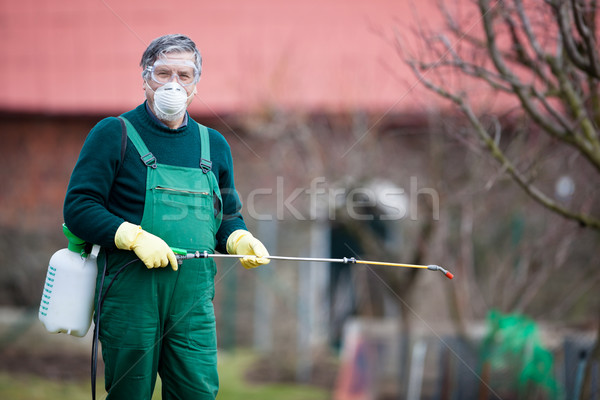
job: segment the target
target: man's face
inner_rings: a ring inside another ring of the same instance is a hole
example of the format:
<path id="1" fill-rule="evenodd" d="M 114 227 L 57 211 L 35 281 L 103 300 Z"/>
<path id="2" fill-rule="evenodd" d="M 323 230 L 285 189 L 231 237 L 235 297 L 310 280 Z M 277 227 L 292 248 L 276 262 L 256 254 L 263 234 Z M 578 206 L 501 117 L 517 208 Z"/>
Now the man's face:
<path id="1" fill-rule="evenodd" d="M 189 107 L 196 92 L 197 76 L 198 72 L 194 64 L 194 54 L 191 52 L 183 53 L 171 53 L 159 58 L 152 67 L 152 71 L 149 77 L 144 81 L 143 88 L 150 107 L 154 110 L 154 91 L 166 83 L 172 81 L 176 82 L 183 86 L 186 91 L 188 96 L 187 105 Z"/>

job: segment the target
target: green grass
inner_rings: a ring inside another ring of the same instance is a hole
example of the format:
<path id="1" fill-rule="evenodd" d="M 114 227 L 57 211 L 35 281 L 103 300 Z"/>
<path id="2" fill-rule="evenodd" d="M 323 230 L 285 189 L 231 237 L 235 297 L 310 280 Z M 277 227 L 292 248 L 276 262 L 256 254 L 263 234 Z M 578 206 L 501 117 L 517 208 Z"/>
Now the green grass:
<path id="1" fill-rule="evenodd" d="M 57 382 L 33 376 L 23 376 L 25 375 L 13 376 L 3 372 L 0 376 L 0 398 L 4 399 L 19 400 L 48 400 L 52 399 L 75 400 L 87 399 L 91 398 L 90 383 L 71 383 Z"/>
<path id="2" fill-rule="evenodd" d="M 245 372 L 256 358 L 250 352 L 237 352 L 230 354 L 221 354 L 219 361 L 220 390 L 217 400 L 304 400 L 309 399 L 314 400 L 327 399 L 330 397 L 328 392 L 323 389 L 305 385 L 279 384 L 255 384 L 247 382 L 243 377 Z"/>
<path id="3" fill-rule="evenodd" d="M 232 353 L 221 353 L 219 359 L 220 390 L 217 400 L 303 400 L 307 399 L 316 400 L 324 400 L 329 398 L 329 394 L 326 390 L 310 386 L 289 384 L 254 384 L 243 379 L 245 372 L 257 358 L 249 352 L 243 351 L 237 351 Z M 14 375 L 6 373 L 0 373 L 0 399 L 23 400 L 83 400 L 91 398 L 89 381 L 77 382 L 58 382 L 34 376 Z M 104 399 L 103 380 L 100 376 L 98 382 L 97 399 Z M 153 400 L 160 400 L 160 382 L 158 380 Z"/>

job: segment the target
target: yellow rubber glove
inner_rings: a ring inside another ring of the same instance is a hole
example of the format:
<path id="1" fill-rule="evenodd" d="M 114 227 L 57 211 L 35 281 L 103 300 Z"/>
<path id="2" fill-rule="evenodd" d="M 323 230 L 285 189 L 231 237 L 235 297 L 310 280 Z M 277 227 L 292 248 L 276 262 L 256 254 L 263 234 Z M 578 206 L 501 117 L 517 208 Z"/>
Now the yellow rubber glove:
<path id="1" fill-rule="evenodd" d="M 226 247 L 228 254 L 243 255 L 247 255 L 250 257 L 245 257 L 240 260 L 241 263 L 246 269 L 255 268 L 261 265 L 267 264 L 271 261 L 267 258 L 270 255 L 264 245 L 249 232 L 245 230 L 235 230 L 229 237 L 227 241 Z"/>
<path id="2" fill-rule="evenodd" d="M 124 250 L 133 250 L 140 260 L 150 269 L 152 268 L 165 267 L 170 264 L 175 272 L 178 268 L 176 256 L 164 240 L 142 229 L 141 226 L 135 225 L 128 222 L 123 222 L 119 227 L 115 235 L 115 243 L 117 248 Z"/>

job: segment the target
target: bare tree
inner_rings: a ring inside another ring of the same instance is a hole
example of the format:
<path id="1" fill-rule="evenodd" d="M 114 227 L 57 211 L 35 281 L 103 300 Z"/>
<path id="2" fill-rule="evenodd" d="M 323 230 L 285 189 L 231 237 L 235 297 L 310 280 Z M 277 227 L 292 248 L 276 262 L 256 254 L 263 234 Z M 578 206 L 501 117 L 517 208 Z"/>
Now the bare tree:
<path id="1" fill-rule="evenodd" d="M 513 155 L 502 144 L 502 135 L 510 134 L 514 126 L 514 119 L 497 117 L 498 112 L 529 120 L 528 132 L 517 132 L 521 135 L 546 134 L 553 142 L 553 146 L 567 146 L 584 159 L 595 173 L 590 185 L 597 181 L 600 170 L 600 139 L 598 131 L 600 120 L 600 95 L 598 88 L 600 69 L 600 57 L 598 51 L 597 13 L 598 9 L 596 0 L 547 0 L 543 2 L 525 2 L 521 0 L 477 0 L 475 15 L 457 16 L 449 11 L 445 4 L 439 4 L 445 19 L 445 30 L 418 33 L 427 51 L 417 55 L 407 50 L 400 37 L 396 44 L 404 60 L 421 82 L 430 90 L 454 103 L 470 123 L 474 135 L 500 165 L 529 196 L 550 210 L 587 227 L 600 230 L 600 217 L 584 203 L 576 209 L 556 200 L 536 182 L 535 170 L 530 168 L 535 162 L 522 159 L 523 154 Z M 494 114 L 483 114 L 479 108 L 481 98 L 470 95 L 470 88 L 490 87 L 500 105 Z"/>
<path id="2" fill-rule="evenodd" d="M 516 152 L 510 146 L 516 141 L 524 142 L 542 137 L 547 144 L 543 149 L 582 160 L 575 169 L 583 185 L 592 188 L 598 187 L 600 168 L 600 95 L 599 91 L 600 59 L 598 44 L 598 5 L 596 0 L 547 0 L 543 2 L 518 0 L 475 0 L 470 14 L 460 14 L 461 7 L 450 10 L 446 1 L 439 4 L 445 23 L 443 27 L 427 31 L 422 26 L 417 33 L 422 45 L 418 52 L 408 50 L 403 38 L 398 35 L 397 48 L 403 59 L 426 88 L 455 105 L 471 127 L 460 139 L 484 151 L 500 164 L 500 174 L 507 174 L 535 201 L 553 212 L 594 230 L 600 230 L 599 209 L 593 207 L 598 195 L 596 190 L 588 191 L 576 202 L 565 202 L 549 193 L 549 184 L 539 177 L 541 168 L 556 181 L 563 171 L 543 162 L 547 154 L 542 151 L 532 155 L 524 145 Z M 543 270 L 527 283 L 532 296 L 539 292 L 550 270 Z M 571 238 L 563 237 L 559 242 L 553 265 L 558 267 L 565 262 L 564 250 L 570 247 Z M 491 113 L 482 111 L 481 88 L 487 88 L 496 102 Z M 511 308 L 519 310 L 530 300 L 531 296 L 507 298 Z M 598 338 L 593 353 L 597 359 L 600 346 Z M 585 377 L 589 381 L 589 369 Z M 462 6 L 465 2 L 453 3 Z"/>

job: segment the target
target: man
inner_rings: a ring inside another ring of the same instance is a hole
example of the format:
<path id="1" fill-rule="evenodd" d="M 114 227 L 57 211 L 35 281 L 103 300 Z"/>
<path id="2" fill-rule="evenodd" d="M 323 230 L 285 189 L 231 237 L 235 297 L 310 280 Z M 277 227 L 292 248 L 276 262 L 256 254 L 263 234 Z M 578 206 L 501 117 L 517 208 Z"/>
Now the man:
<path id="1" fill-rule="evenodd" d="M 64 205 L 65 223 L 76 236 L 103 247 L 98 259 L 96 298 L 100 297 L 102 306 L 99 311 L 99 334 L 105 366 L 105 384 L 109 399 L 151 399 L 157 374 L 162 378 L 162 399 L 215 399 L 218 389 L 215 320 L 213 306 L 215 265 L 212 259 L 185 260 L 180 267 L 170 246 L 191 250 L 247 255 L 241 261 L 246 269 L 268 263 L 268 253 L 262 243 L 248 232 L 240 212 L 241 205 L 234 186 L 232 156 L 227 142 L 219 132 L 197 124 L 185 111 L 193 99 L 201 72 L 201 56 L 193 41 L 182 35 L 168 35 L 155 39 L 144 52 L 141 62 L 145 103 L 117 118 L 107 118 L 99 122 L 88 135 L 71 177 Z"/>

